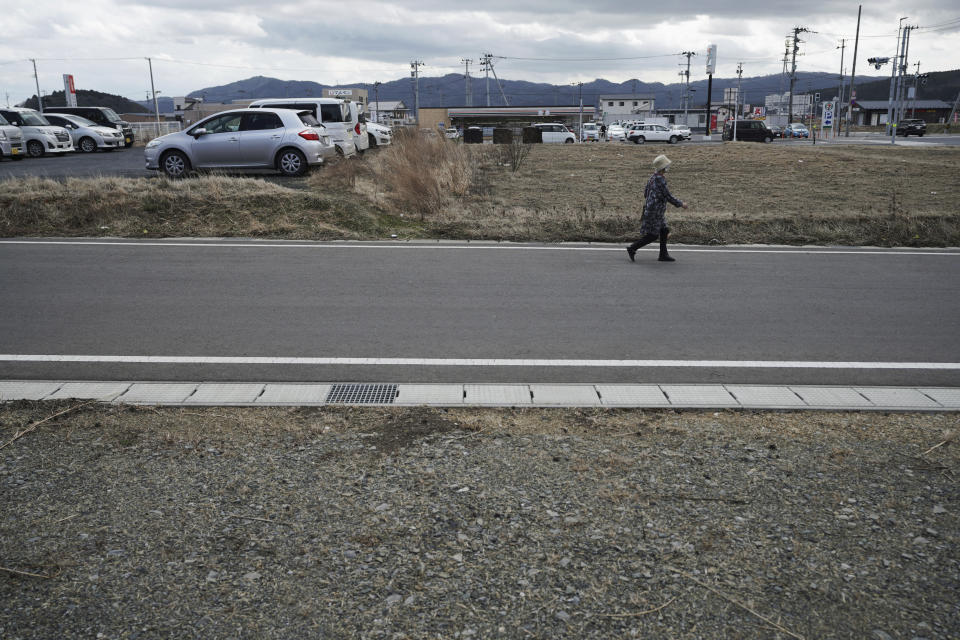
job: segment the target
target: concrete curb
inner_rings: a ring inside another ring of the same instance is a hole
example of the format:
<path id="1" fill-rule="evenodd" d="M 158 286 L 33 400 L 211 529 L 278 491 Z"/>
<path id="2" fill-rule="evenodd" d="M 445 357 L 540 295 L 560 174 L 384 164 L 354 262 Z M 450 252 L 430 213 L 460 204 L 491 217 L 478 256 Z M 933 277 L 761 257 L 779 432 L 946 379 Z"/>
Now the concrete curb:
<path id="1" fill-rule="evenodd" d="M 873 387 L 851 386 L 696 384 L 497 384 L 323 383 L 237 383 L 109 381 L 25 381 L 0 381 L 0 402 L 23 400 L 96 400 L 117 404 L 180 406 L 321 406 L 326 405 L 484 407 L 556 407 L 811 410 L 858 410 L 942 412 L 960 411 L 960 388 L 934 387 Z"/>

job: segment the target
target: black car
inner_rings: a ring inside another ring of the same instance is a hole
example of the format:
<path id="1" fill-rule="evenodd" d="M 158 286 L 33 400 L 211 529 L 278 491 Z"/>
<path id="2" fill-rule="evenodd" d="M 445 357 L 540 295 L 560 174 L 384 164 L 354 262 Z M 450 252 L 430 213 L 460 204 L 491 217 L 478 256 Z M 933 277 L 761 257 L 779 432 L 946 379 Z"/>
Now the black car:
<path id="1" fill-rule="evenodd" d="M 80 116 L 92 121 L 97 124 L 113 128 L 121 129 L 124 135 L 124 147 L 131 147 L 134 143 L 134 137 L 133 130 L 130 124 L 119 117 L 113 109 L 106 107 L 61 107 L 47 107 L 51 112 L 63 114 L 71 114 Z"/>
<path id="2" fill-rule="evenodd" d="M 926 124 L 924 120 L 920 119 L 904 119 L 906 120 L 901 120 L 896 129 L 896 134 L 904 136 L 915 135 L 922 137 L 926 131 Z"/>
<path id="3" fill-rule="evenodd" d="M 767 127 L 765 122 L 761 120 L 738 120 L 736 123 L 736 139 L 742 141 L 772 142 L 774 138 L 774 133 Z M 724 123 L 722 138 L 725 141 L 733 140 L 734 121 L 729 121 Z"/>

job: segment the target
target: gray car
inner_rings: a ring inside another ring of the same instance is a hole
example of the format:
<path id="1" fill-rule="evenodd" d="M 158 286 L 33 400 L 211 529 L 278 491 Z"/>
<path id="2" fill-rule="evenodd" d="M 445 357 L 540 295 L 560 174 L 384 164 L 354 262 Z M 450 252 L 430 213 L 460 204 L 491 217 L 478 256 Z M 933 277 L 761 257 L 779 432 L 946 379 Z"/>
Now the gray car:
<path id="1" fill-rule="evenodd" d="M 51 124 L 62 126 L 70 133 L 75 149 L 84 153 L 91 153 L 99 149 L 110 151 L 124 147 L 124 135 L 121 130 L 98 125 L 92 121 L 80 116 L 69 114 L 49 113 L 45 112 L 44 116 Z"/>
<path id="2" fill-rule="evenodd" d="M 309 112 L 289 109 L 247 108 L 218 113 L 203 120 L 183 131 L 170 134 L 151 140 L 145 147 L 146 169 L 161 170 L 170 178 L 182 178 L 196 169 L 274 169 L 287 176 L 301 176 L 312 166 L 320 165 L 336 153 L 335 148 L 322 125 Z"/>

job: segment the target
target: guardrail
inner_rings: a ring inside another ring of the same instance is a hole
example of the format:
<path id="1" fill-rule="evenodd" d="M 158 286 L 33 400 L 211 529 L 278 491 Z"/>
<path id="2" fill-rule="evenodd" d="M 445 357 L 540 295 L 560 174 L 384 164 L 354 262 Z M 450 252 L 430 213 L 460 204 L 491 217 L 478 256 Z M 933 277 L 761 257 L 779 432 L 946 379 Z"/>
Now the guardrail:
<path id="1" fill-rule="evenodd" d="M 145 144 L 154 138 L 181 130 L 181 123 L 174 121 L 163 121 L 158 124 L 157 122 L 138 122 L 130 123 L 134 133 L 136 144 Z"/>

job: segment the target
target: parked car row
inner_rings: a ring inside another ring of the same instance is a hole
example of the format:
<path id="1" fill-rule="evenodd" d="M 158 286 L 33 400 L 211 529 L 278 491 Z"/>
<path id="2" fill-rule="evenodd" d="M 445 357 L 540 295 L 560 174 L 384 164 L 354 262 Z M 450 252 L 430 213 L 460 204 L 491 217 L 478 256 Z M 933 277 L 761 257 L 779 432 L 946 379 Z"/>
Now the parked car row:
<path id="1" fill-rule="evenodd" d="M 56 155 L 75 151 L 90 153 L 99 149 L 107 151 L 124 148 L 133 145 L 133 134 L 130 125 L 119 118 L 112 109 L 101 107 L 55 107 L 42 114 L 34 109 L 19 107 L 0 108 L 0 157 L 8 157 L 19 159 L 26 156 L 39 157 L 49 154 Z"/>

